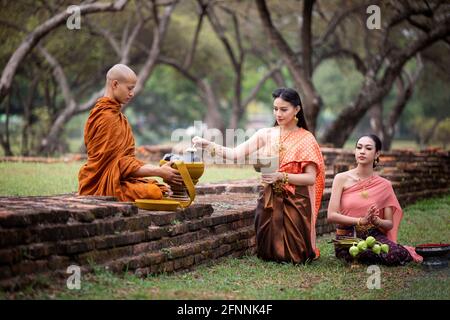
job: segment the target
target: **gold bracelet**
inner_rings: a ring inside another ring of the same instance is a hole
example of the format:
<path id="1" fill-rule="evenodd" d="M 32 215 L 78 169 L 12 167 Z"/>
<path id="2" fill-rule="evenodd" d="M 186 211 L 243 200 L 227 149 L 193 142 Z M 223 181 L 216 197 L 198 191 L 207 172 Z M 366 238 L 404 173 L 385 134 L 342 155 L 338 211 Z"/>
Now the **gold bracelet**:
<path id="1" fill-rule="evenodd" d="M 283 176 L 280 180 L 282 184 L 287 184 L 288 182 L 288 174 L 286 172 L 282 172 Z"/>

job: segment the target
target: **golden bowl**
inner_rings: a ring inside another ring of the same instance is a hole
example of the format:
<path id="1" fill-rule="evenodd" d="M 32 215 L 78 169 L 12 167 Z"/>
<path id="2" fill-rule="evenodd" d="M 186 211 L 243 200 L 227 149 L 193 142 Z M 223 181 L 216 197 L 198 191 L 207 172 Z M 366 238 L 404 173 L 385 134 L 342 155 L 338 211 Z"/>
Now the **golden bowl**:
<path id="1" fill-rule="evenodd" d="M 197 183 L 199 178 L 203 175 L 204 171 L 204 167 L 205 167 L 203 162 L 194 162 L 192 163 L 185 163 L 185 165 L 192 179 L 194 184 L 196 184 Z M 160 166 L 168 162 L 164 160 L 160 160 Z M 176 163 L 172 163 L 172 167 L 176 169 Z"/>
<path id="2" fill-rule="evenodd" d="M 154 211 L 175 211 L 179 208 L 180 204 L 178 201 L 170 200 L 162 200 L 142 199 L 136 199 L 135 202 L 137 207 L 141 208 L 142 209 Z"/>

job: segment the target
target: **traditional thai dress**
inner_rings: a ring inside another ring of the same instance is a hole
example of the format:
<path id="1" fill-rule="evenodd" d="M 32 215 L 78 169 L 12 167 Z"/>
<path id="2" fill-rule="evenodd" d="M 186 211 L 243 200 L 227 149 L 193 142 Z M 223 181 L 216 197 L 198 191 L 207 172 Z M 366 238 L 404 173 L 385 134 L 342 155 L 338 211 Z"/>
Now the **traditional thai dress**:
<path id="1" fill-rule="evenodd" d="M 365 250 L 358 255 L 358 262 L 365 264 L 381 264 L 390 266 L 403 265 L 411 261 L 421 261 L 422 257 L 415 253 L 414 248 L 397 244 L 397 236 L 400 223 L 403 216 L 403 212 L 393 190 L 391 183 L 387 180 L 379 176 L 372 176 L 353 185 L 343 190 L 340 205 L 340 213 L 352 217 L 364 217 L 371 205 L 374 204 L 380 209 L 380 218 L 384 219 L 384 208 L 391 207 L 393 211 L 393 228 L 385 233 L 381 230 L 372 225 L 358 227 L 338 225 L 336 232 L 336 238 L 340 239 L 346 236 L 354 236 L 364 239 L 368 236 L 373 236 L 375 239 L 383 244 L 388 244 L 390 249 L 388 253 L 375 254 L 372 250 Z M 335 247 L 335 253 L 338 258 L 342 258 L 349 262 L 353 259 L 346 248 L 339 247 Z"/>
<path id="2" fill-rule="evenodd" d="M 316 240 L 315 225 L 324 188 L 324 176 L 325 168 L 321 151 L 313 135 L 308 131 L 302 128 L 298 128 L 283 138 L 282 146 L 279 150 L 279 166 L 278 171 L 294 174 L 303 173 L 306 166 L 313 163 L 316 168 L 316 180 L 313 186 L 297 186 L 290 184 L 283 185 L 279 183 L 266 185 L 260 195 L 258 201 L 255 219 L 257 254 L 261 259 L 282 262 L 303 263 L 318 257 L 318 251 L 316 247 Z"/>
<path id="3" fill-rule="evenodd" d="M 85 127 L 84 138 L 88 156 L 87 163 L 83 165 L 79 172 L 79 195 L 94 195 L 115 196 L 120 201 L 133 201 L 137 199 L 161 199 L 167 188 L 157 184 L 156 180 L 131 177 L 133 173 L 145 164 L 135 157 L 135 142 L 131 128 L 125 115 L 121 113 L 121 105 L 116 101 L 107 97 L 99 98 L 90 113 Z"/>

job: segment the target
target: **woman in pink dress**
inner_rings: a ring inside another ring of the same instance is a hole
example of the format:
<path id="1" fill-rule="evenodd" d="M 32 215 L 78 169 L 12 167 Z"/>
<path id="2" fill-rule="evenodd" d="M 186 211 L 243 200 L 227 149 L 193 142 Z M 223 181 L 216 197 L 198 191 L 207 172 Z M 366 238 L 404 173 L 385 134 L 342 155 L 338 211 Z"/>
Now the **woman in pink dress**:
<path id="1" fill-rule="evenodd" d="M 376 135 L 367 135 L 362 137 L 356 142 L 355 157 L 357 164 L 356 168 L 337 174 L 334 179 L 328 210 L 328 221 L 337 224 L 336 236 L 337 240 L 344 237 L 356 237 L 364 239 L 369 236 L 373 236 L 378 241 L 389 246 L 389 253 L 376 254 L 371 250 L 365 250 L 358 255 L 358 261 L 365 264 L 403 265 L 411 261 L 421 261 L 421 257 L 415 253 L 414 248 L 397 244 L 397 236 L 400 223 L 403 213 L 390 182 L 374 173 L 374 169 L 379 161 L 381 142 Z M 346 248 L 336 247 L 335 253 L 337 257 L 349 261 L 354 260 Z"/>

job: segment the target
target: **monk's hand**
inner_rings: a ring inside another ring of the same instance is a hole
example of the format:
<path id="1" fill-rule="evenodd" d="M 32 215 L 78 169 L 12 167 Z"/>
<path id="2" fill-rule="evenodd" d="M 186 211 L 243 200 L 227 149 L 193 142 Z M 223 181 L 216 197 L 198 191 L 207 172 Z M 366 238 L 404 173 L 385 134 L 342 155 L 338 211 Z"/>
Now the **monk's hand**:
<path id="1" fill-rule="evenodd" d="M 183 184 L 183 180 L 178 170 L 175 169 L 170 166 L 174 163 L 171 161 L 166 163 L 159 168 L 160 172 L 160 176 L 164 181 L 170 185 L 181 185 Z"/>
<path id="2" fill-rule="evenodd" d="M 279 172 L 274 172 L 276 173 L 265 173 L 261 175 L 261 181 L 264 183 L 272 184 L 283 179 L 283 173 Z"/>
<path id="3" fill-rule="evenodd" d="M 212 142 L 208 140 L 200 137 L 199 136 L 195 136 L 192 140 L 193 146 L 197 148 L 203 148 L 201 149 L 208 147 L 211 143 Z"/>

